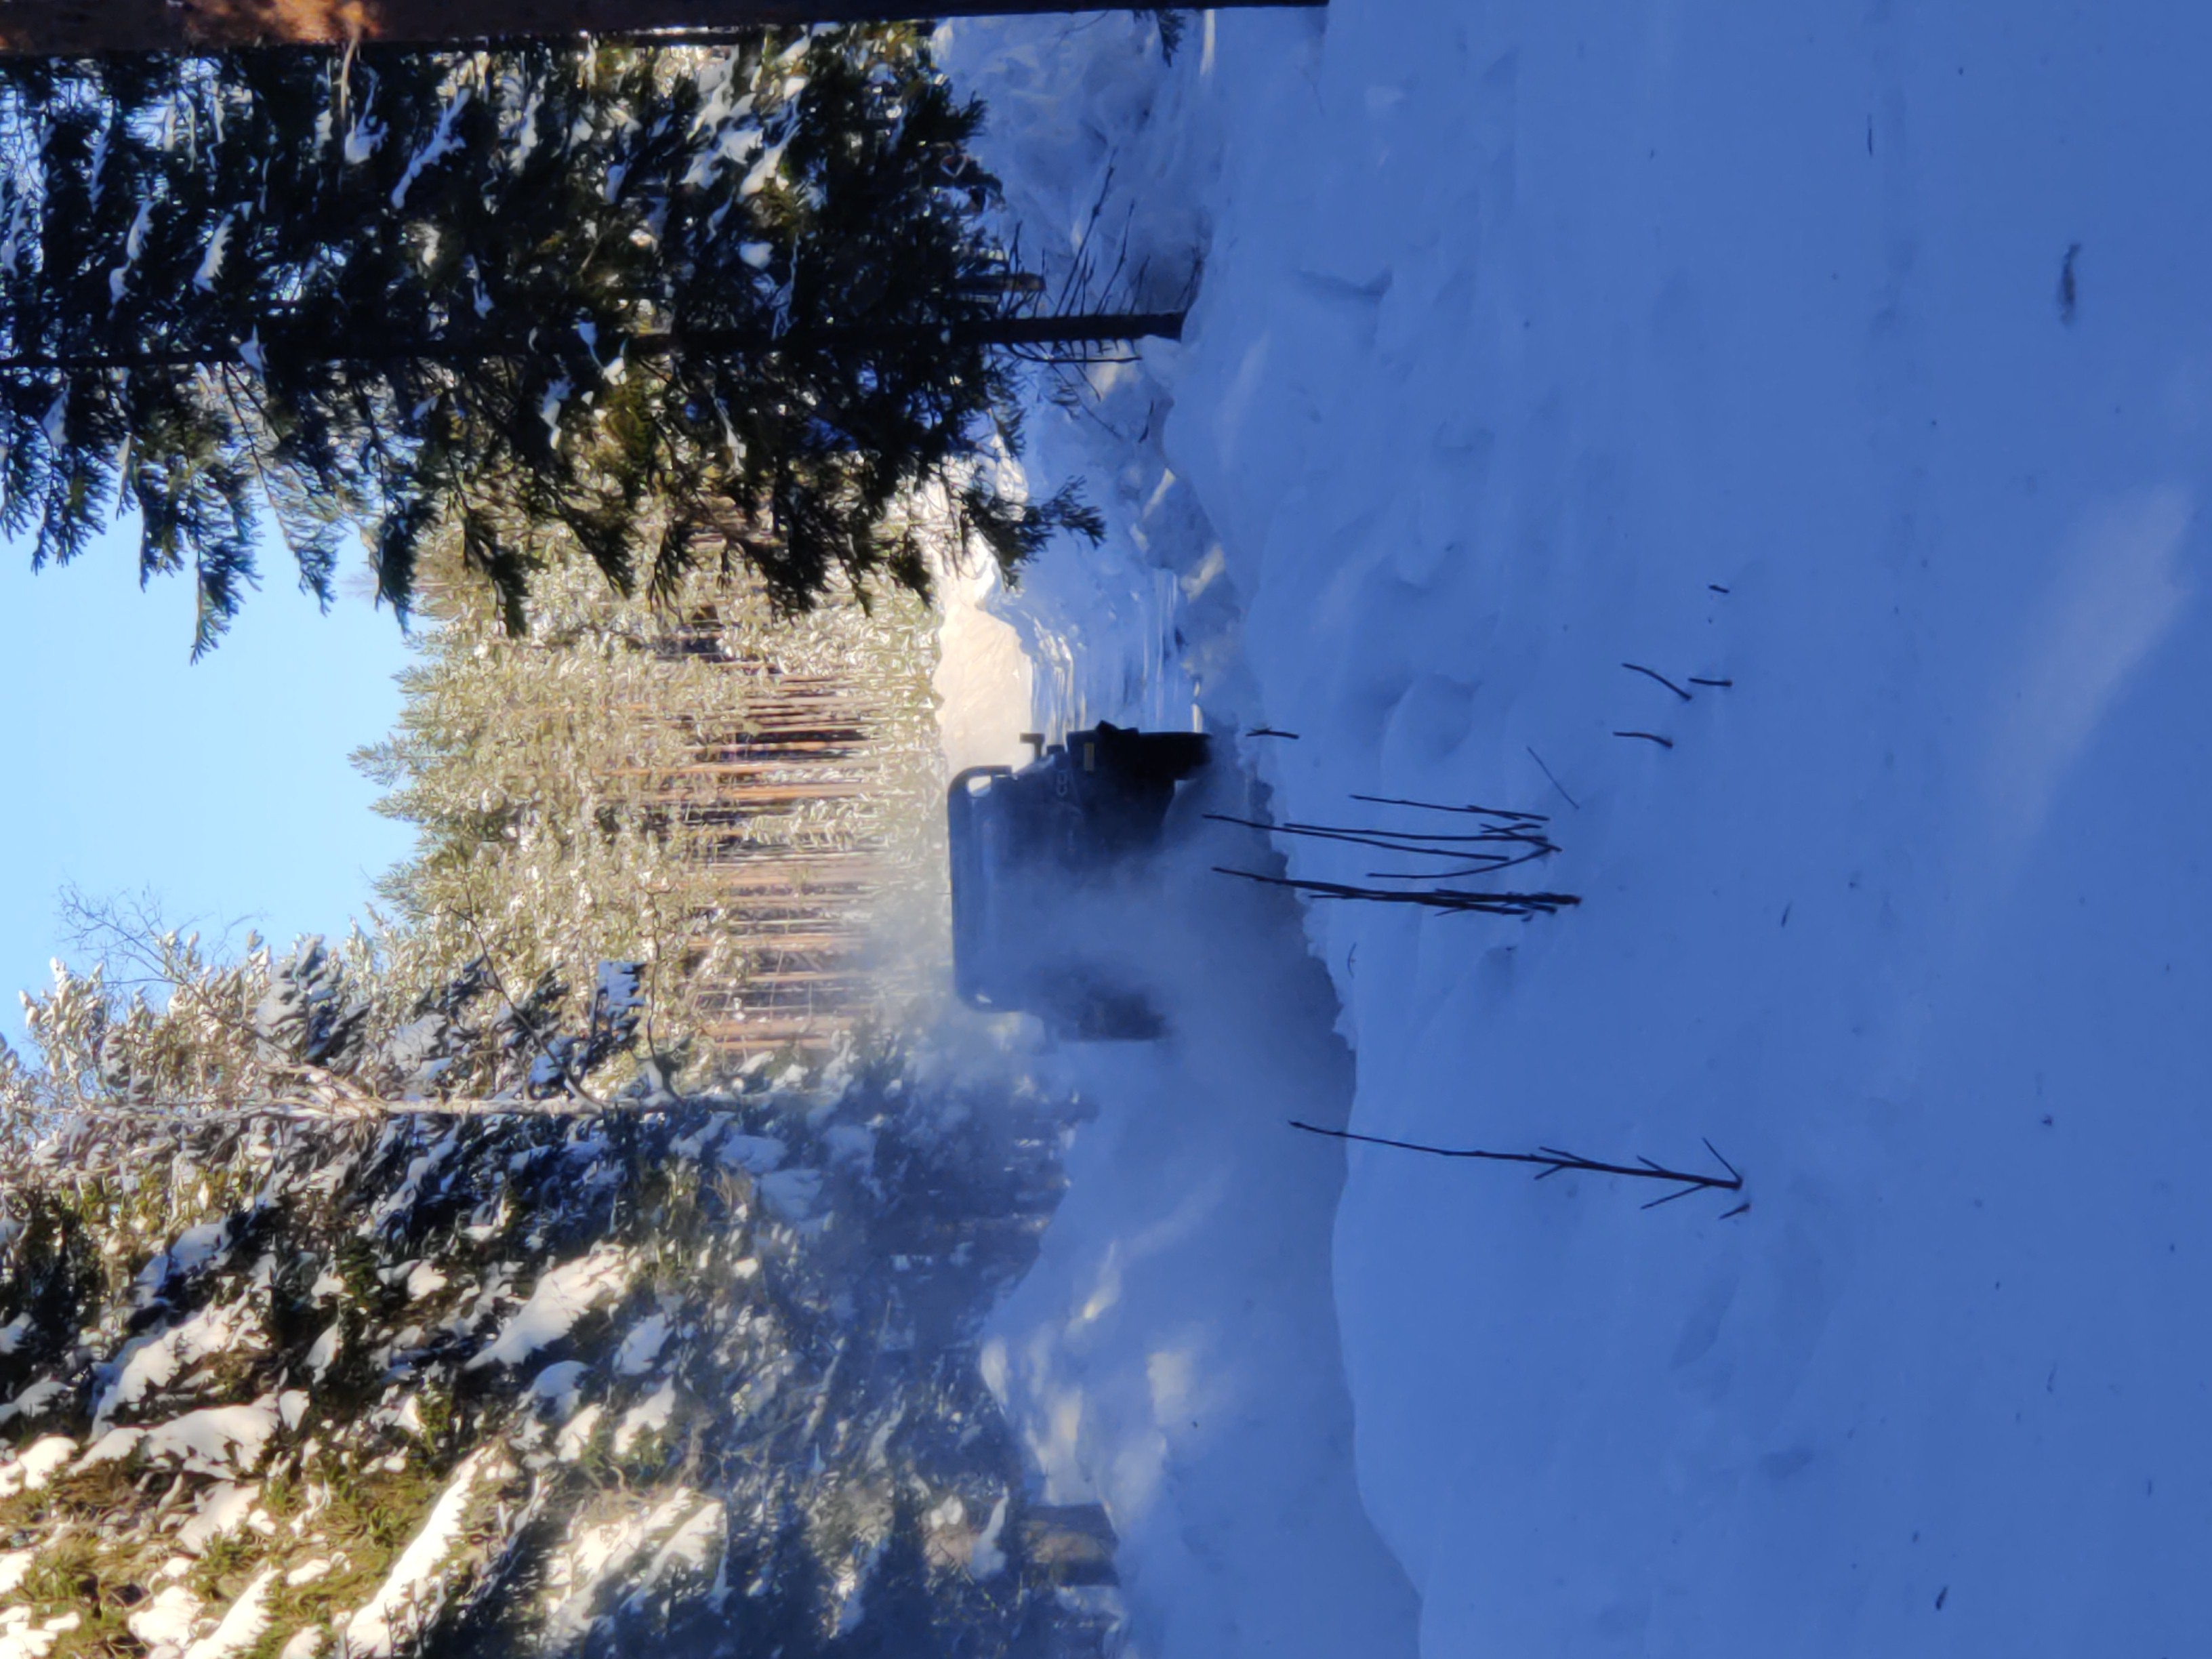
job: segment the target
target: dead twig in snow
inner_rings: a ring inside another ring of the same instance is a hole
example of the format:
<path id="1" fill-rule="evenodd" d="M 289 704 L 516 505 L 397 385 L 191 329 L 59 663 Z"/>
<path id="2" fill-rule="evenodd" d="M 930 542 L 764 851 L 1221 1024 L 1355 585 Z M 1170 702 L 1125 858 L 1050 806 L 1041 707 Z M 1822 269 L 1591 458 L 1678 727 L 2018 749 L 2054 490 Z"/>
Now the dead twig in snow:
<path id="1" fill-rule="evenodd" d="M 1225 813 L 1205 813 L 1208 820 L 1330 843 L 1370 848 L 1409 857 L 1450 860 L 1456 867 L 1404 872 L 1369 871 L 1364 878 L 1372 881 L 1432 882 L 1471 876 L 1488 876 L 1557 854 L 1560 849 L 1541 826 L 1549 822 L 1543 815 L 1474 805 L 1447 805 L 1402 799 L 1355 795 L 1354 799 L 1490 820 L 1465 833 L 1267 822 Z M 1437 909 L 1479 909 L 1524 915 L 1577 902 L 1563 895 L 1483 895 L 1433 887 L 1413 893 L 1388 892 L 1326 882 L 1291 882 L 1287 884 L 1318 896 L 1376 899 L 1394 902 L 1421 902 Z M 1244 871 L 1223 871 L 1252 879 L 1274 881 Z M 1510 850 L 1486 851 L 1487 846 Z"/>
<path id="2" fill-rule="evenodd" d="M 1504 844 L 1534 848 L 1540 856 L 1560 850 L 1542 833 L 1517 825 L 1498 827 L 1472 834 L 1455 835 L 1373 829 L 1355 829 L 1294 823 L 1272 823 L 1229 814 L 1206 813 L 1206 819 L 1289 835 L 1375 847 L 1385 850 L 1449 858 L 1493 857 L 1499 861 L 1521 861 L 1516 856 L 1506 854 L 1487 855 L 1470 854 L 1466 848 L 1471 844 Z"/>
<path id="3" fill-rule="evenodd" d="M 1373 880 L 1395 880 L 1451 879 L 1471 875 L 1492 875 L 1551 855 L 1557 851 L 1556 848 L 1547 845 L 1515 857 L 1496 859 L 1456 869 L 1410 872 L 1364 872 L 1364 878 Z"/>
<path id="4" fill-rule="evenodd" d="M 1447 805 L 1406 799 L 1378 797 L 1355 793 L 1351 798 L 1365 803 L 1407 806 L 1423 810 L 1482 816 L 1504 820 L 1528 823 L 1548 823 L 1548 815 L 1494 808 L 1479 805 Z"/>
<path id="5" fill-rule="evenodd" d="M 1568 803 L 1572 810 L 1580 811 L 1579 804 L 1566 789 L 1532 746 L 1524 744 L 1524 748 L 1553 787 Z"/>
<path id="6" fill-rule="evenodd" d="M 1642 675 L 1656 682 L 1671 691 L 1684 702 L 1692 701 L 1692 695 L 1664 676 L 1647 666 L 1624 661 L 1620 665 L 1625 669 Z"/>
<path id="7" fill-rule="evenodd" d="M 1331 882 L 1272 876 L 1222 866 L 1212 867 L 1218 873 L 1302 892 L 1311 897 L 1421 906 L 1439 912 L 1470 912 L 1519 917 L 1553 913 L 1580 904 L 1577 896 L 1553 893 L 1484 893 L 1455 889 L 1436 888 L 1404 891 L 1359 887 Z"/>
<path id="8" fill-rule="evenodd" d="M 1325 1127 L 1291 1119 L 1291 1127 L 1312 1134 L 1446 1158 L 1516 1164 L 1536 1167 L 1540 1182 L 1563 1170 L 1674 1182 L 1678 1188 L 1641 1206 L 1648 1210 L 1702 1190 L 1742 1192 L 1743 1175 L 1705 1139 L 1703 1145 L 1726 1172 L 1725 1176 L 1670 1169 L 1640 1156 L 1635 1164 L 1620 1164 L 1583 1157 L 1547 1146 L 1533 1152 L 1507 1152 L 1471 1148 L 1448 1148 Z"/>

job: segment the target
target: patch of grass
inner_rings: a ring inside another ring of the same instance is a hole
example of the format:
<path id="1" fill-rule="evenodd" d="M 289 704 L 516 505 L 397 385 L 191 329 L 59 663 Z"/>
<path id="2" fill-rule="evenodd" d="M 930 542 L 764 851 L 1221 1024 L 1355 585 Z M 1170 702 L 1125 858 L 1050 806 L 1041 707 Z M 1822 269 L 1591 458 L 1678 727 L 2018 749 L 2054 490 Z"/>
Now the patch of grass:
<path id="1" fill-rule="evenodd" d="M 30 1605 L 36 1623 L 64 1613 L 76 1613 L 81 1622 L 75 1630 L 61 1633 L 47 1659 L 76 1659 L 76 1655 L 113 1654 L 124 1644 L 137 1645 L 125 1624 L 128 1610 L 137 1601 L 137 1588 L 93 1534 L 76 1532 L 46 1545 L 12 1600 Z"/>
<path id="2" fill-rule="evenodd" d="M 326 1626 L 332 1617 L 363 1604 L 382 1583 L 396 1557 L 419 1528 L 443 1486 L 445 1478 L 421 1462 L 411 1462 L 404 1471 L 364 1479 L 332 1474 L 329 1501 L 309 1526 L 307 1541 L 289 1548 L 291 1567 L 317 1558 L 334 1562 L 333 1570 L 309 1583 L 294 1586 L 279 1580 L 271 1588 L 268 1605 L 271 1632 L 293 1632 L 310 1624 Z"/>
<path id="3" fill-rule="evenodd" d="M 377 1276 L 379 1257 L 372 1243 L 355 1234 L 348 1234 L 337 1243 L 329 1263 L 343 1283 L 347 1296 L 356 1306 L 374 1312 L 381 1309 L 391 1294 Z"/>
<path id="4" fill-rule="evenodd" d="M 210 1604 L 226 1604 L 243 1589 L 270 1551 L 260 1536 L 242 1527 L 239 1530 L 216 1537 L 208 1543 L 193 1570 L 186 1577 L 185 1583 Z"/>
<path id="5" fill-rule="evenodd" d="M 672 1456 L 670 1438 L 664 1431 L 647 1429 L 637 1433 L 619 1459 L 610 1459 L 610 1464 L 628 1487 L 640 1487 L 651 1485 L 665 1472 Z"/>

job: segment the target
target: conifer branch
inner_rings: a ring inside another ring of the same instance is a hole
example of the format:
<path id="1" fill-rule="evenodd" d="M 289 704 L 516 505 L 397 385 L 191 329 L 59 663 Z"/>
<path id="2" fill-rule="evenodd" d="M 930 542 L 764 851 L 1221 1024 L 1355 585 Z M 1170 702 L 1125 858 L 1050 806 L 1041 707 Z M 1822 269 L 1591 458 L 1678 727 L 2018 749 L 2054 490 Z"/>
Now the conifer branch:
<path id="1" fill-rule="evenodd" d="M 456 911 L 477 945 L 484 969 L 514 1020 L 556 1072 L 562 1085 L 571 1096 L 602 1110 L 607 1103 L 590 1091 L 572 1074 L 566 1058 L 555 1050 L 506 986 L 500 975 L 490 948 L 478 924 L 473 905 L 464 903 Z"/>
<path id="2" fill-rule="evenodd" d="M 692 359 L 720 362 L 873 345 L 888 347 L 921 337 L 992 349 L 1104 343 L 1147 338 L 1181 339 L 1185 313 L 1172 312 L 998 316 L 783 331 L 700 328 L 623 336 L 615 342 L 625 359 Z M 398 338 L 287 337 L 279 331 L 250 349 L 239 343 L 144 346 L 127 349 L 18 352 L 0 356 L 0 374 L 133 374 L 163 368 L 241 368 L 279 359 L 288 365 L 381 365 L 421 363 L 448 367 L 532 362 L 547 356 L 544 347 L 512 336 L 428 336 Z"/>
<path id="3" fill-rule="evenodd" d="M 965 520 L 1010 568 L 1059 532 L 1101 533 L 1099 519 L 1067 490 L 1009 500 L 981 461 L 994 434 L 1018 438 L 1021 360 L 1181 334 L 1181 311 L 1072 307 L 1046 316 L 988 228 L 994 185 L 969 153 L 981 111 L 952 94 L 910 32 L 812 33 L 767 57 L 750 36 L 720 53 L 611 52 L 576 42 L 338 59 L 217 58 L 185 68 L 78 58 L 0 76 L 0 437 L 10 528 L 37 528 L 33 565 L 73 558 L 105 525 L 104 499 L 128 477 L 143 512 L 142 568 L 198 571 L 202 650 L 236 610 L 251 571 L 252 519 L 274 509 L 313 589 L 342 529 L 373 538 L 382 596 L 404 615 L 421 550 L 456 527 L 460 479 L 481 499 L 471 527 L 501 550 L 488 568 L 518 617 L 532 568 L 580 549 L 622 590 L 641 568 L 662 595 L 694 558 L 752 564 L 787 613 L 842 591 L 866 602 L 872 576 L 926 593 L 929 572 L 896 521 L 915 491 L 951 485 Z M 665 116 L 647 128 L 629 113 L 648 104 Z"/>

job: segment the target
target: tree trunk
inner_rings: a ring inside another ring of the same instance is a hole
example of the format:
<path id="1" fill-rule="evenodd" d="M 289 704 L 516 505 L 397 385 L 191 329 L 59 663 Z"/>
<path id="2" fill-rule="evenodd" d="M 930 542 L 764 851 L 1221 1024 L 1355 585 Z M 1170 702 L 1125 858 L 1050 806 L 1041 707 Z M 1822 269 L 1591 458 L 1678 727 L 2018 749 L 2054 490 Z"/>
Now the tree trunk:
<path id="1" fill-rule="evenodd" d="M 271 45 L 332 46 L 349 43 L 418 46 L 583 34 L 630 36 L 665 29 L 702 33 L 772 24 L 894 21 L 925 16 L 1064 13 L 1073 9 L 1062 0 L 932 0 L 916 6 L 893 0 L 9 0 L 0 7 L 0 57 L 74 57 L 136 52 L 196 53 Z M 1318 5 L 1326 0 L 1215 0 L 1225 5 Z"/>
<path id="2" fill-rule="evenodd" d="M 1006 316 L 956 328 L 956 333 L 963 338 L 988 345 L 1005 347 L 1068 345 L 1106 343 L 1151 337 L 1181 340 L 1184 313 L 1172 313 Z"/>
<path id="3" fill-rule="evenodd" d="M 1183 312 L 1004 316 L 952 325 L 955 336 L 968 342 L 1000 348 L 1076 346 L 1155 337 L 1180 340 L 1185 315 Z M 265 355 L 283 355 L 295 361 L 362 363 L 408 362 L 467 363 L 526 358 L 537 354 L 526 343 L 509 338 L 489 340 L 424 338 L 354 347 L 277 337 L 259 348 Z M 892 341 L 899 330 L 860 325 L 765 337 L 754 332 L 703 330 L 629 336 L 619 342 L 625 352 L 660 358 L 693 351 L 702 356 L 795 350 L 813 345 Z M 169 348 L 118 354 L 95 352 L 28 353 L 0 359 L 0 371 L 80 372 L 246 365 L 249 355 L 245 346 L 234 345 Z"/>

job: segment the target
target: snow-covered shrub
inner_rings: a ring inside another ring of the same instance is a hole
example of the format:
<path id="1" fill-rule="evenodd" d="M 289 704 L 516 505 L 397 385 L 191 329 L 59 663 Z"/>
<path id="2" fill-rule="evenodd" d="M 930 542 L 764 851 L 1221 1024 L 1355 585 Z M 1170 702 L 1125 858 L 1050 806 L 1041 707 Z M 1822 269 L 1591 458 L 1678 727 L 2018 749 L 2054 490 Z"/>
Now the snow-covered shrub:
<path id="1" fill-rule="evenodd" d="M 1023 1569 L 1018 1454 L 977 1373 L 969 1343 L 994 1285 L 1021 1269 L 1057 1191 L 1058 1115 L 1005 1085 L 957 1085 L 848 1046 L 829 1066 L 750 1092 L 603 1113 L 448 1113 L 312 1119 L 276 1111 L 58 1115 L 7 1147 L 0 1190 L 0 1614 L 19 1604 L 41 1629 L 75 1611 L 46 1659 L 106 1650 L 127 1635 L 152 1654 L 437 1651 L 495 1642 L 526 1650 L 607 1652 L 635 1639 L 740 1654 L 1096 1651 L 1097 1628 Z"/>

